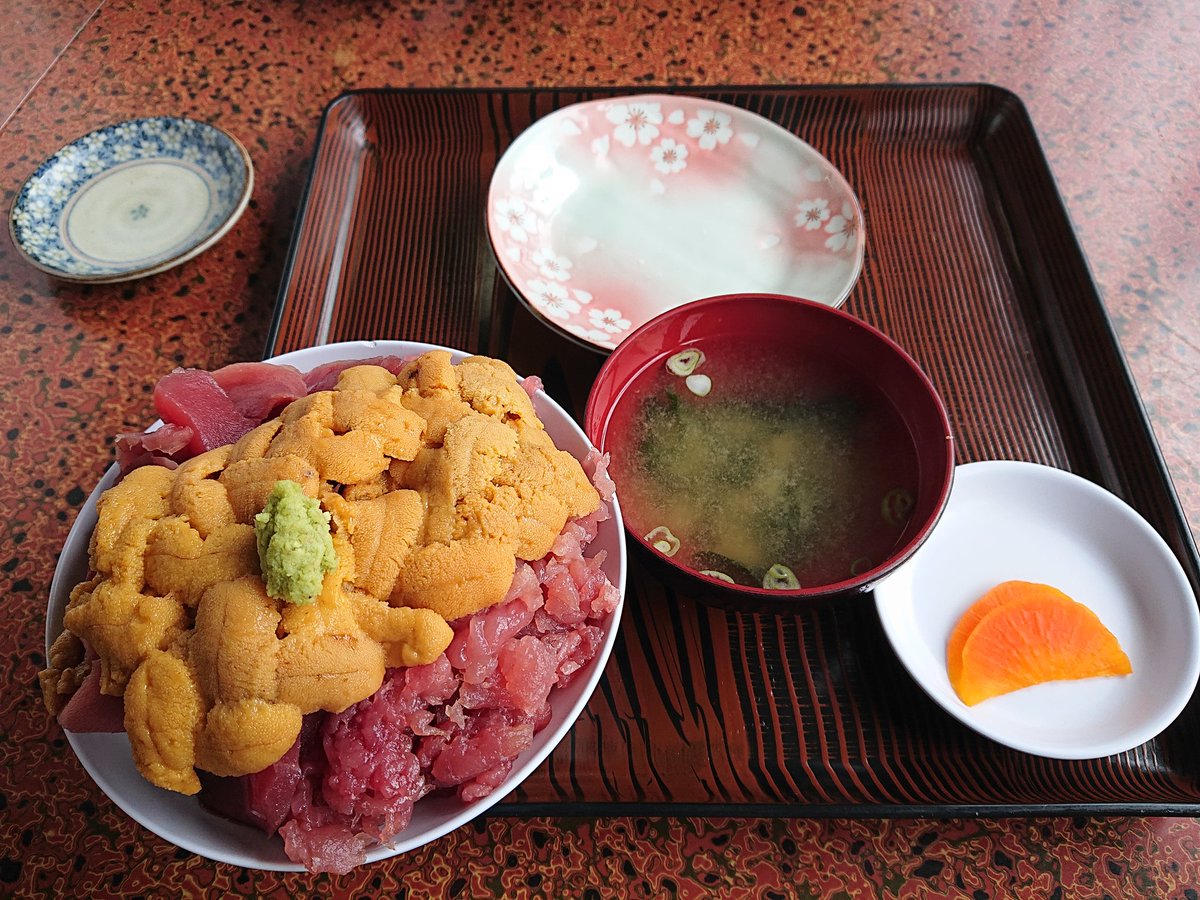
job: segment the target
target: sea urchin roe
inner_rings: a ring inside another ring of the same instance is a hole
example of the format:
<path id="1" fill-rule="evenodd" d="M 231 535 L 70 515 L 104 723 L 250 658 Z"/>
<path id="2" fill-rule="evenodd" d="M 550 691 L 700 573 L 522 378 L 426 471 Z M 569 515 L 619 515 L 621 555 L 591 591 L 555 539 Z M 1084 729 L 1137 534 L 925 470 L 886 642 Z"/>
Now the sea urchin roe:
<path id="1" fill-rule="evenodd" d="M 501 603 L 513 582 L 518 559 L 532 562 L 548 554 L 570 520 L 599 513 L 600 497 L 575 457 L 557 448 L 509 366 L 476 356 L 455 365 L 448 351 L 432 351 L 404 365 L 399 375 L 371 364 L 343 369 L 333 390 L 312 392 L 232 445 L 209 451 L 172 470 L 153 466 L 136 469 L 100 498 L 90 560 L 94 576 L 74 589 L 63 620 L 79 644 L 54 655 L 43 679 L 52 709 L 82 681 L 66 669 L 87 662 L 83 648 L 94 652 L 104 679 L 96 688 L 117 697 L 136 685 L 123 710 L 138 770 L 155 785 L 191 794 L 200 788 L 194 768 L 220 776 L 244 776 L 276 761 L 294 744 L 303 716 L 320 711 L 334 714 L 374 694 L 390 667 L 421 667 L 439 658 L 455 637 L 448 621 Z M 185 690 L 201 701 L 186 706 L 179 700 Z M 499 439 L 497 429 L 514 431 L 516 440 Z"/>
<path id="2" fill-rule="evenodd" d="M 307 496 L 300 485 L 294 481 L 278 480 L 275 484 L 262 512 L 255 516 L 255 529 L 262 574 L 269 597 L 299 605 L 310 604 L 320 594 L 325 573 L 337 568 L 337 558 L 330 532 L 330 513 L 321 510 L 318 501 Z"/>

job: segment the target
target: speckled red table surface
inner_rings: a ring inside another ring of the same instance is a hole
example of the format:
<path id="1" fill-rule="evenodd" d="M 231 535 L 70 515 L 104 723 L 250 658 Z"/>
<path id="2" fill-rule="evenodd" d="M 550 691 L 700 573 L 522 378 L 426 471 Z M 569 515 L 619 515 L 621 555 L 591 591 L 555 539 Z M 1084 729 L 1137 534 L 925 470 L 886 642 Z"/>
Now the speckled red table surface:
<path id="1" fill-rule="evenodd" d="M 25 265 L 6 240 L 0 240 L 0 496 L 5 515 L 0 527 L 0 671 L 8 685 L 0 704 L 0 895 L 156 895 L 212 892 L 585 896 L 741 895 L 750 896 L 1192 896 L 1200 877 L 1200 823 L 1193 819 L 831 820 L 663 818 L 488 818 L 403 857 L 337 879 L 241 871 L 184 853 L 132 824 L 87 779 L 42 709 L 34 677 L 42 662 L 43 609 L 56 555 L 74 516 L 110 456 L 107 436 L 152 419 L 149 391 L 154 376 L 177 364 L 208 367 L 260 356 L 322 108 L 343 89 L 379 86 L 762 84 L 981 81 L 1008 87 L 1023 99 L 1031 115 L 1128 360 L 1193 532 L 1200 521 L 1200 442 L 1194 412 L 1200 405 L 1200 231 L 1194 227 L 1200 192 L 1200 8 L 1182 0 L 1160 4 L 970 4 L 580 3 L 561 10 L 536 2 L 379 4 L 58 2 L 0 1 L 0 195 L 5 209 L 36 163 L 69 139 L 111 121 L 152 113 L 181 114 L 216 121 L 240 136 L 255 157 L 257 182 L 252 205 L 228 237 L 201 258 L 159 276 L 125 285 L 80 287 L 55 282 Z"/>

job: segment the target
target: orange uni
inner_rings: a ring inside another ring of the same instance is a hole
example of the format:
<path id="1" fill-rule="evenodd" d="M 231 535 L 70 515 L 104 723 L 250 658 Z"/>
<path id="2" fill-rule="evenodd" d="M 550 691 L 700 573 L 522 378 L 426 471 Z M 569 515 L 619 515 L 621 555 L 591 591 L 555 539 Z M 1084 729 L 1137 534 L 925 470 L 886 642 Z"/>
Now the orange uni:
<path id="1" fill-rule="evenodd" d="M 966 611 L 951 634 L 947 649 L 947 666 L 952 686 L 965 704 L 974 705 L 986 699 L 1046 681 L 1129 674 L 1133 667 L 1116 639 L 1091 610 L 1049 585 L 1009 580 L 992 589 Z"/>

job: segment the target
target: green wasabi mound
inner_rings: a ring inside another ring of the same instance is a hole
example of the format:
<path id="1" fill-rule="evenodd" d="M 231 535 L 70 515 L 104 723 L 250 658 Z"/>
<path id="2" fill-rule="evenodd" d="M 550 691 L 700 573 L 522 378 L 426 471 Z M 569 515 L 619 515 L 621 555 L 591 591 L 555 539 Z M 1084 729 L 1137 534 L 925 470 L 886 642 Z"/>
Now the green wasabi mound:
<path id="1" fill-rule="evenodd" d="M 320 593 L 325 573 L 334 569 L 338 562 L 330 532 L 330 513 L 321 510 L 318 501 L 307 496 L 298 482 L 279 480 L 275 484 L 263 511 L 255 516 L 255 528 L 260 565 L 268 596 L 298 605 L 311 604 Z"/>

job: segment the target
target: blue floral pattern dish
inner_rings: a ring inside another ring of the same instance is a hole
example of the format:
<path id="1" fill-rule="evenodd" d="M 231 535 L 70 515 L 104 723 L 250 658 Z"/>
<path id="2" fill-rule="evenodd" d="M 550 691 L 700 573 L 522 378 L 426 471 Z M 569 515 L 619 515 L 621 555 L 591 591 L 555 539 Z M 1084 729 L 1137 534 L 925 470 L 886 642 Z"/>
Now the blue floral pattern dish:
<path id="1" fill-rule="evenodd" d="M 34 266 L 56 277 L 72 281 L 107 282 L 128 280 L 160 272 L 193 257 L 214 244 L 235 224 L 248 203 L 253 185 L 253 168 L 248 152 L 236 138 L 207 123 L 175 117 L 153 117 L 125 121 L 96 130 L 66 145 L 41 164 L 20 190 L 12 207 L 9 224 L 14 243 Z"/>

